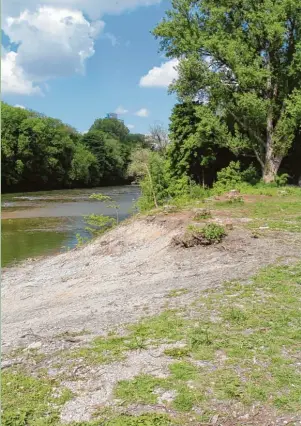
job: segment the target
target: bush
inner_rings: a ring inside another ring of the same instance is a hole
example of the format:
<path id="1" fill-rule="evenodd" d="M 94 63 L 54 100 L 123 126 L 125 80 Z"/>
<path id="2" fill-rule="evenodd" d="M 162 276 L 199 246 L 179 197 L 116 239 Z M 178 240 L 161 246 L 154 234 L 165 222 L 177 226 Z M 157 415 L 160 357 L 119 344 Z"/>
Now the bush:
<path id="1" fill-rule="evenodd" d="M 172 245 L 178 246 L 186 248 L 193 247 L 199 245 L 209 245 L 221 242 L 224 237 L 226 236 L 226 232 L 224 227 L 220 225 L 214 223 L 210 223 L 202 227 L 194 225 L 189 225 L 184 235 L 176 236 L 172 239 Z"/>
<path id="2" fill-rule="evenodd" d="M 206 225 L 204 225 L 206 226 L 202 229 L 201 234 L 208 242 L 208 244 L 218 243 L 219 242 L 226 236 L 226 232 L 224 226 L 212 223 L 211 223 Z"/>
<path id="3" fill-rule="evenodd" d="M 258 173 L 256 169 L 252 163 L 245 171 L 241 171 L 239 161 L 235 162 L 231 161 L 229 165 L 217 173 L 217 180 L 213 186 L 213 193 L 221 194 L 232 189 L 240 189 L 247 188 L 251 185 L 255 185 L 259 180 Z"/>
<path id="4" fill-rule="evenodd" d="M 278 174 L 275 179 L 275 183 L 278 187 L 287 185 L 288 180 L 289 176 L 287 173 L 285 173 L 278 176 Z"/>

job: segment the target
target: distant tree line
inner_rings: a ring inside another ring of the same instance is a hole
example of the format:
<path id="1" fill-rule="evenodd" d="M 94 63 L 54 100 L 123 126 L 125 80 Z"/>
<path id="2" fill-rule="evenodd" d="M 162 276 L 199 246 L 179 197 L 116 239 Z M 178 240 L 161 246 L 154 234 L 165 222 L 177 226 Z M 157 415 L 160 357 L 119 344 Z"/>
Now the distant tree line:
<path id="1" fill-rule="evenodd" d="M 39 113 L 2 103 L 1 108 L 1 122 L 2 192 L 17 191 L 26 191 L 68 188 L 77 187 L 120 184 L 128 181 L 127 170 L 131 153 L 135 149 L 145 147 L 145 136 L 138 134 L 131 134 L 126 126 L 118 120 L 109 118 L 97 119 L 86 134 L 82 134 L 59 120 L 47 117 Z"/>

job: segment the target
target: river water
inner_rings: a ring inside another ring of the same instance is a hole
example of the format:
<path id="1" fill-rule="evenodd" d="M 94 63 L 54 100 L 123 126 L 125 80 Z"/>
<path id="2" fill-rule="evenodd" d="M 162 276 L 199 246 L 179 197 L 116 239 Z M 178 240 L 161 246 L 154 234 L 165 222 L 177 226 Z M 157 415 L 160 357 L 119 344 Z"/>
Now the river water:
<path id="1" fill-rule="evenodd" d="M 2 195 L 1 246 L 1 257 L 2 267 L 11 265 L 18 261 L 38 256 L 58 253 L 76 246 L 78 242 L 76 234 L 80 234 L 83 237 L 90 238 L 91 236 L 86 230 L 85 215 L 93 214 L 115 216 L 112 208 L 106 207 L 107 203 L 89 199 L 91 193 L 99 193 L 110 196 L 119 206 L 119 221 L 123 220 L 135 212 L 135 204 L 140 194 L 139 187 L 132 185 L 128 186 L 106 187 L 89 189 L 52 191 L 34 193 L 8 194 Z"/>

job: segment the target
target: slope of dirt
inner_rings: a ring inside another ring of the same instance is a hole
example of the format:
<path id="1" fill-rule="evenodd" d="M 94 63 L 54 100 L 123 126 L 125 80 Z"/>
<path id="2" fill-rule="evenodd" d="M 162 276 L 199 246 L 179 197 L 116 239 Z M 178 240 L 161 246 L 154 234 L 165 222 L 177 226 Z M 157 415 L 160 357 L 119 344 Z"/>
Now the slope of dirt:
<path id="1" fill-rule="evenodd" d="M 238 223 L 221 244 L 214 246 L 185 249 L 172 247 L 170 243 L 173 237 L 186 227 L 191 219 L 189 212 L 164 216 L 142 218 L 129 221 L 84 247 L 59 255 L 25 263 L 19 266 L 5 270 L 2 276 L 2 347 L 4 352 L 35 342 L 38 336 L 44 339 L 69 331 L 90 330 L 91 336 L 100 335 L 111 329 L 137 320 L 146 315 L 151 315 L 160 312 L 164 307 L 168 293 L 172 290 L 186 288 L 189 292 L 177 298 L 177 305 L 190 303 L 202 289 L 219 285 L 226 280 L 245 279 L 263 266 L 279 260 L 292 262 L 300 253 L 300 234 L 270 233 L 261 238 L 252 238 L 251 233 Z"/>

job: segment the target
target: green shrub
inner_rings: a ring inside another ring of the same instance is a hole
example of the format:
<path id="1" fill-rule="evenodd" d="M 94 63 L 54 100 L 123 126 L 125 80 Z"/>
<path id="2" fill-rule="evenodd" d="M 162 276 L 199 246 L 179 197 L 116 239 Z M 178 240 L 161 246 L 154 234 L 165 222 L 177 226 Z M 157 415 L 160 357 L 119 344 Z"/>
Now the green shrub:
<path id="1" fill-rule="evenodd" d="M 247 188 L 251 185 L 254 185 L 259 182 L 259 178 L 258 173 L 256 169 L 252 163 L 245 171 L 241 171 L 240 161 L 235 162 L 231 161 L 229 165 L 217 173 L 217 180 L 213 186 L 213 193 L 221 194 L 222 193 L 234 189 L 242 189 Z"/>
<path id="2" fill-rule="evenodd" d="M 220 242 L 226 235 L 226 233 L 225 228 L 221 225 L 220 225 L 212 223 L 205 225 L 205 226 L 201 231 L 202 236 L 211 244 Z"/>
<path id="3" fill-rule="evenodd" d="M 289 176 L 287 173 L 283 173 L 285 174 L 277 175 L 275 179 L 275 183 L 278 187 L 283 186 L 285 186 L 287 184 Z"/>

